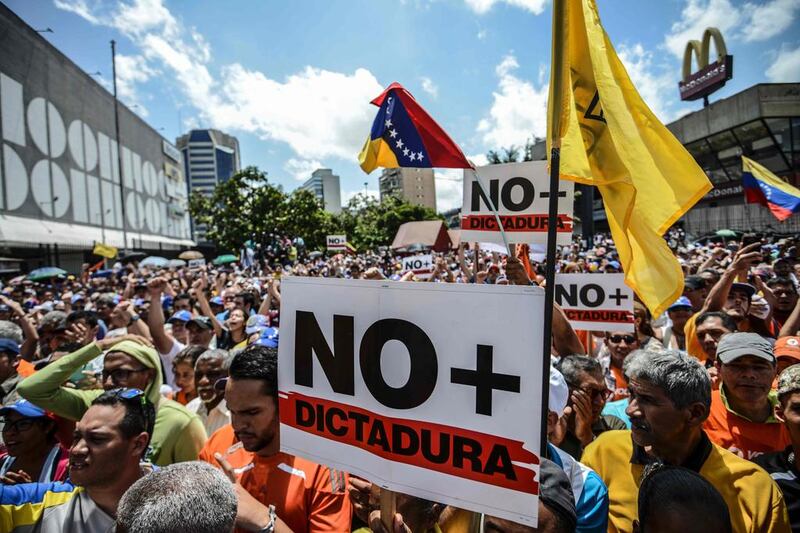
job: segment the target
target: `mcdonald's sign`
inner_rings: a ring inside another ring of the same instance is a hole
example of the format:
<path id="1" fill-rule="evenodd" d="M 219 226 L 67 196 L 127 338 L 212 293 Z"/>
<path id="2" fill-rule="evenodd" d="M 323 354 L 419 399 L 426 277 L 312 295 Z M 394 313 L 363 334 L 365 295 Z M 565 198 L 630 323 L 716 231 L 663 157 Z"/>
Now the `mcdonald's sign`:
<path id="1" fill-rule="evenodd" d="M 682 73 L 682 79 L 679 83 L 680 96 L 683 101 L 704 98 L 724 86 L 727 80 L 732 79 L 733 55 L 728 55 L 723 37 L 717 28 L 709 27 L 703 32 L 702 41 L 692 40 L 688 42 L 684 53 Z M 713 37 L 717 56 L 716 62 L 709 63 L 710 51 L 710 45 Z M 693 55 L 697 64 L 697 70 L 692 72 L 692 59 Z"/>

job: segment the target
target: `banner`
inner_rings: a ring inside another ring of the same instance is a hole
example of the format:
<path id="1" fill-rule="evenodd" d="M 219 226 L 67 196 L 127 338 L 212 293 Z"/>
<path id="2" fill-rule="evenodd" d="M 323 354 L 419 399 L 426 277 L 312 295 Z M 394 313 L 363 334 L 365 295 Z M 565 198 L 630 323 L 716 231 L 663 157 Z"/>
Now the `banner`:
<path id="1" fill-rule="evenodd" d="M 634 331 L 633 290 L 624 283 L 624 274 L 591 274 L 578 273 L 574 274 L 556 274 L 555 301 L 561 306 L 574 329 L 594 331 Z"/>
<path id="2" fill-rule="evenodd" d="M 380 281 L 287 277 L 282 282 L 282 323 L 278 370 L 281 450 L 358 475 L 388 489 L 534 526 L 537 520 L 542 368 L 542 329 L 545 293 L 539 288 L 427 283 L 387 283 Z"/>
<path id="3" fill-rule="evenodd" d="M 196 259 L 192 259 L 187 261 L 187 265 L 189 269 L 197 269 L 201 268 L 206 264 L 206 260 L 203 258 L 200 258 Z"/>
<path id="4" fill-rule="evenodd" d="M 434 263 L 431 254 L 425 254 L 421 255 L 409 256 L 402 258 L 402 274 L 404 274 L 411 270 L 418 279 L 426 279 L 430 278 L 434 270 Z"/>
<path id="5" fill-rule="evenodd" d="M 461 242 L 492 242 L 503 245 L 503 241 L 488 199 L 495 205 L 510 243 L 546 244 L 549 194 L 549 178 L 545 160 L 478 167 L 477 172 L 487 190 L 489 197 L 485 196 L 472 170 L 464 170 L 463 200 L 461 218 Z M 573 227 L 573 213 L 574 183 L 560 180 L 559 186 L 557 243 L 570 245 Z"/>
<path id="6" fill-rule="evenodd" d="M 332 251 L 344 251 L 348 249 L 347 244 L 347 239 L 346 235 L 326 235 L 327 250 Z"/>

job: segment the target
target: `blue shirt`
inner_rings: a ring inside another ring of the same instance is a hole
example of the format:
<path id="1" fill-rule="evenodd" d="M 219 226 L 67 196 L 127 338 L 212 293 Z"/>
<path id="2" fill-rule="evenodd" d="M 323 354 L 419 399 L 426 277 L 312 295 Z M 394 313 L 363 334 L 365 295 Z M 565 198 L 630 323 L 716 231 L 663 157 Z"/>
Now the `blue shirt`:
<path id="1" fill-rule="evenodd" d="M 626 398 L 611 402 L 607 402 L 602 411 L 602 415 L 612 415 L 624 421 L 629 430 L 631 427 L 631 421 L 625 411 L 630 401 Z"/>
<path id="2" fill-rule="evenodd" d="M 608 529 L 609 498 L 607 487 L 597 473 L 577 461 L 564 451 L 548 443 L 548 449 L 549 459 L 563 469 L 570 481 L 576 505 L 577 524 L 576 533 L 605 533 Z"/>

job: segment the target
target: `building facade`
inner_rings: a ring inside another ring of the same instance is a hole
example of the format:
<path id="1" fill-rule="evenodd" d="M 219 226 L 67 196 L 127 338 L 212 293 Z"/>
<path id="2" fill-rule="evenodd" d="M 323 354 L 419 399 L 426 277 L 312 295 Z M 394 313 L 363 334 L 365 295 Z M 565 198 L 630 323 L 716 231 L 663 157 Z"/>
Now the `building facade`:
<path id="1" fill-rule="evenodd" d="M 322 168 L 314 171 L 311 176 L 301 187 L 312 192 L 317 198 L 323 202 L 324 208 L 327 212 L 334 213 L 340 213 L 342 208 L 341 201 L 340 177 L 333 173 L 332 169 Z"/>
<path id="2" fill-rule="evenodd" d="M 396 196 L 406 200 L 411 204 L 429 207 L 436 211 L 436 200 L 434 172 L 432 168 L 385 168 L 379 178 L 380 201 L 389 196 Z"/>
<path id="3" fill-rule="evenodd" d="M 183 167 L 180 152 L 140 118 L 123 105 L 119 105 L 119 139 L 116 138 L 113 96 L 6 7 L 0 3 L 0 196 L 0 255 L 20 258 L 28 269 L 46 263 L 75 271 L 92 257 L 90 251 L 96 241 L 122 248 L 148 250 L 176 249 L 192 245 Z"/>
<path id="4" fill-rule="evenodd" d="M 215 129 L 194 129 L 176 140 L 176 145 L 183 157 L 185 174 L 187 178 L 189 193 L 196 192 L 209 196 L 217 185 L 226 181 L 241 169 L 238 139 Z M 199 241 L 204 241 L 205 231 L 205 226 L 192 223 L 194 238 Z"/>

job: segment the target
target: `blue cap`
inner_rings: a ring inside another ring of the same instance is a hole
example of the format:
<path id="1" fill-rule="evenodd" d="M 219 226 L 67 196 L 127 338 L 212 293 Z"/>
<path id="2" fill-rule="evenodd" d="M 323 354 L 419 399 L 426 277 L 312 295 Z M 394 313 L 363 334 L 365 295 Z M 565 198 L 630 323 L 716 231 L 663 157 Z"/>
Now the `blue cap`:
<path id="1" fill-rule="evenodd" d="M 171 307 L 173 303 L 173 299 L 172 296 L 163 296 L 162 301 L 162 307 L 163 309 L 167 309 Z"/>
<path id="2" fill-rule="evenodd" d="M 16 341 L 12 339 L 8 338 L 0 338 L 0 351 L 5 352 L 9 352 L 18 355 L 20 352 L 20 348 Z"/>
<path id="3" fill-rule="evenodd" d="M 256 314 L 249 317 L 246 323 L 245 331 L 247 335 L 251 335 L 257 332 L 261 332 L 262 331 L 269 326 L 267 317 L 260 314 Z"/>
<path id="4" fill-rule="evenodd" d="M 607 265 L 619 270 L 621 267 L 620 263 L 617 261 L 609 261 L 607 264 Z"/>
<path id="5" fill-rule="evenodd" d="M 79 294 L 74 294 L 71 299 L 71 304 L 75 305 L 78 301 L 85 300 L 85 296 L 83 294 L 77 293 Z"/>
<path id="6" fill-rule="evenodd" d="M 173 314 L 167 321 L 167 323 L 172 323 L 176 321 L 181 321 L 187 323 L 193 319 L 192 315 L 189 311 L 185 310 L 181 310 Z"/>
<path id="7" fill-rule="evenodd" d="M 677 309 L 684 308 L 692 309 L 692 304 L 690 300 L 685 296 L 680 296 L 673 304 L 668 307 L 667 311 L 672 311 Z"/>
<path id="8" fill-rule="evenodd" d="M 278 330 L 274 328 L 265 328 L 262 332 L 260 337 L 256 340 L 254 344 L 255 344 L 271 348 L 278 348 L 279 336 Z"/>
<path id="9" fill-rule="evenodd" d="M 215 305 L 224 306 L 224 302 L 222 298 L 219 296 L 215 296 L 209 300 L 210 304 Z"/>
<path id="10" fill-rule="evenodd" d="M 24 417 L 28 418 L 47 417 L 47 412 L 27 400 L 22 399 L 10 405 L 0 408 L 0 415 L 5 415 L 13 411 Z"/>

